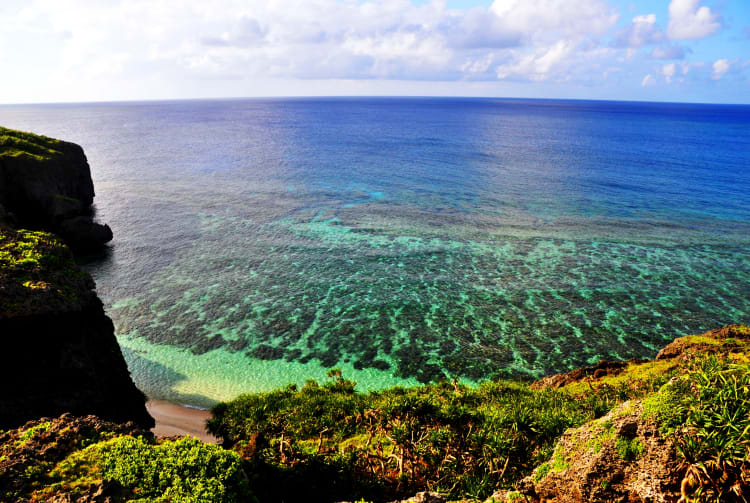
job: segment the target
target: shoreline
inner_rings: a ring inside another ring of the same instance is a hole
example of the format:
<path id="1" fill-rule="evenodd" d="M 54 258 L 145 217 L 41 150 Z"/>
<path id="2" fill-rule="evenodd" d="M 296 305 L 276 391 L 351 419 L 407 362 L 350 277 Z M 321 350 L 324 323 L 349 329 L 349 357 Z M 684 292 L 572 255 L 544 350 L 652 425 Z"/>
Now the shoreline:
<path id="1" fill-rule="evenodd" d="M 199 409 L 157 399 L 148 399 L 146 406 L 147 410 L 155 420 L 156 424 L 151 430 L 157 438 L 187 435 L 195 437 L 206 443 L 218 444 L 220 440 L 205 430 L 205 421 L 211 418 L 210 410 Z"/>

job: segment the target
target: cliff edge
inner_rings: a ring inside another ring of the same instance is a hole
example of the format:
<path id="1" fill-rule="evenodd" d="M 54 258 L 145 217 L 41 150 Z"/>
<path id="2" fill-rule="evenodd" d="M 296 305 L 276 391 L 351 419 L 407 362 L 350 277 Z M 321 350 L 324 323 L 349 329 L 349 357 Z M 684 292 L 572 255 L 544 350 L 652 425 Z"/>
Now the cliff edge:
<path id="1" fill-rule="evenodd" d="M 140 426 L 150 429 L 155 423 L 145 408 L 145 397 L 134 385 L 115 337 L 113 324 L 104 312 L 102 304 L 93 290 L 94 283 L 90 276 L 78 268 L 69 249 L 57 238 L 47 232 L 20 230 L 0 226 L 0 332 L 2 336 L 0 356 L 0 381 L 5 383 L 0 411 L 0 429 L 19 426 L 29 420 L 44 416 L 57 416 L 66 412 L 78 415 L 94 414 L 104 419 L 117 422 L 133 421 Z"/>
<path id="2" fill-rule="evenodd" d="M 57 416 L 67 412 L 77 415 L 94 414 L 106 420 L 118 422 L 133 421 L 141 427 L 150 428 L 155 422 L 145 409 L 145 397 L 134 385 L 115 337 L 112 321 L 105 315 L 102 304 L 95 292 L 94 280 L 78 267 L 68 246 L 47 230 L 61 233 L 66 242 L 78 249 L 92 249 L 111 239 L 109 227 L 94 223 L 88 212 L 94 196 L 89 167 L 81 147 L 74 144 L 0 127 L 0 345 L 0 382 L 5 383 L 0 410 L 0 429 L 15 427 L 42 416 Z M 24 226 L 42 230 L 17 229 L 16 225 Z"/>
<path id="3" fill-rule="evenodd" d="M 0 127 L 0 217 L 8 211 L 10 220 L 25 228 L 50 230 L 60 235 L 70 247 L 79 250 L 89 250 L 99 248 L 112 239 L 112 231 L 108 226 L 94 222 L 91 213 L 91 207 L 95 194 L 89 166 L 85 154 L 79 145 L 47 137 Z"/>

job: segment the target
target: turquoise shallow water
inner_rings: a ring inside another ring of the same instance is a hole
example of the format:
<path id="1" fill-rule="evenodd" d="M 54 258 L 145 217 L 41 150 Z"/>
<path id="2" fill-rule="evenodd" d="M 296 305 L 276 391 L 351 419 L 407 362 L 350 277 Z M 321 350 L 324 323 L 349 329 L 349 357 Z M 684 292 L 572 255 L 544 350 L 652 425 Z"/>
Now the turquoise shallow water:
<path id="1" fill-rule="evenodd" d="M 750 114 L 747 107 L 587 102 L 495 100 L 337 99 L 329 100 L 272 100 L 0 107 L 0 123 L 81 142 L 93 167 L 99 217 L 111 224 L 117 236 L 107 256 L 88 261 L 136 381 L 149 395 L 202 406 L 244 391 L 256 391 L 325 376 L 326 367 L 340 367 L 363 388 L 423 382 L 444 377 L 474 381 L 497 376 L 538 376 L 607 358 L 650 357 L 672 337 L 750 319 L 750 156 Z"/>

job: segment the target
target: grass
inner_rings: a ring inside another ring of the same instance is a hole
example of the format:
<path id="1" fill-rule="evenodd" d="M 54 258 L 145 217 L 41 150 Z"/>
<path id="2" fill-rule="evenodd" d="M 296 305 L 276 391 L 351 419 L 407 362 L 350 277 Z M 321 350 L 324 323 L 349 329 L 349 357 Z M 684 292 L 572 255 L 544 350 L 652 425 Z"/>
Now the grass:
<path id="1" fill-rule="evenodd" d="M 50 234 L 45 232 L 20 230 L 20 231 L 0 231 L 0 267 L 7 273 L 12 273 L 18 270 L 30 271 L 48 266 L 56 265 L 57 255 L 52 252 L 55 247 L 62 246 L 61 242 Z"/>
<path id="2" fill-rule="evenodd" d="M 215 407 L 208 429 L 224 439 L 226 450 L 191 438 L 157 443 L 139 437 L 101 435 L 81 443 L 72 453 L 52 462 L 42 461 L 29 464 L 22 476 L 30 484 L 28 490 L 15 496 L 43 502 L 63 493 L 79 497 L 102 480 L 113 480 L 125 487 L 133 501 L 318 501 L 393 501 L 425 490 L 441 492 L 452 499 L 485 500 L 498 489 L 510 489 L 523 477 L 533 473 L 532 480 L 538 483 L 550 474 L 568 471 L 576 457 L 599 453 L 604 445 L 613 445 L 617 457 L 629 462 L 642 458 L 645 447 L 639 439 L 616 434 L 617 415 L 603 416 L 623 401 L 642 396 L 644 418 L 657 421 L 663 435 L 675 445 L 681 464 L 683 500 L 692 502 L 735 501 L 750 490 L 747 478 L 750 466 L 750 367 L 739 351 L 692 357 L 682 362 L 652 362 L 629 365 L 622 374 L 554 390 L 535 390 L 520 382 L 488 382 L 472 387 L 450 382 L 361 393 L 335 369 L 324 384 L 310 381 L 302 388 L 291 386 L 267 393 L 244 395 Z M 44 423 L 12 434 L 19 444 L 28 443 L 49 426 Z M 586 425 L 590 434 L 566 443 L 557 441 L 566 429 Z M 739 337 L 724 343 L 744 347 L 748 340 Z M 521 493 L 510 493 L 505 500 L 526 500 Z M 619 414 L 633 414 L 636 406 L 623 407 Z M 602 480 L 601 489 L 611 490 L 612 481 Z"/>
<path id="3" fill-rule="evenodd" d="M 592 431 L 594 435 L 590 441 L 586 444 L 587 449 L 596 454 L 598 454 L 607 442 L 611 440 L 615 435 L 615 430 L 611 421 L 603 421 L 599 420 L 591 424 Z"/>
<path id="4" fill-rule="evenodd" d="M 677 364 L 671 360 L 660 360 L 641 363 L 629 363 L 621 373 L 615 376 L 609 376 L 601 378 L 592 383 L 591 381 L 581 381 L 569 384 L 562 389 L 574 395 L 586 396 L 598 390 L 615 392 L 620 389 L 631 396 L 635 394 L 642 396 L 659 388 L 671 374 Z"/>
<path id="5" fill-rule="evenodd" d="M 615 452 L 617 453 L 618 457 L 626 461 L 632 461 L 638 458 L 644 452 L 644 446 L 638 438 L 617 437 L 615 441 Z"/>
<path id="6" fill-rule="evenodd" d="M 538 482 L 545 478 L 550 472 L 551 470 L 550 464 L 547 461 L 538 466 L 534 473 L 533 478 L 534 482 Z"/>
<path id="7" fill-rule="evenodd" d="M 36 161 L 47 161 L 63 155 L 58 149 L 62 142 L 55 139 L 30 133 L 0 127 L 0 159 L 5 158 L 25 158 Z"/>
<path id="8" fill-rule="evenodd" d="M 24 445 L 29 440 L 38 432 L 45 432 L 50 430 L 51 424 L 50 422 L 43 422 L 26 430 L 19 438 L 16 442 L 16 446 L 20 447 Z"/>
<path id="9" fill-rule="evenodd" d="M 295 494 L 268 495 L 261 486 L 276 477 L 294 481 L 290 485 L 308 487 L 306 477 L 336 477 L 336 473 L 348 474 L 338 482 L 348 486 L 344 496 L 394 499 L 419 490 L 436 490 L 454 498 L 470 496 L 481 500 L 497 488 L 508 488 L 538 466 L 533 476 L 537 482 L 551 472 L 561 472 L 570 467 L 570 456 L 600 452 L 605 443 L 612 443 L 618 457 L 627 461 L 637 460 L 645 451 L 640 439 L 617 436 L 612 421 L 595 420 L 626 400 L 646 399 L 646 408 L 652 410 L 663 401 L 662 415 L 656 419 L 668 430 L 670 421 L 677 425 L 704 422 L 688 436 L 675 437 L 679 452 L 690 466 L 704 466 L 713 457 L 736 450 L 730 466 L 748 466 L 741 456 L 747 456 L 748 413 L 742 401 L 727 402 L 722 408 L 725 420 L 731 413 L 734 436 L 719 427 L 720 417 L 688 416 L 673 401 L 680 397 L 694 406 L 707 403 L 708 396 L 695 398 L 696 382 L 674 394 L 669 392 L 687 368 L 694 369 L 695 360 L 673 359 L 630 364 L 617 375 L 573 383 L 557 390 L 533 390 L 521 383 L 487 382 L 475 388 L 447 382 L 409 389 L 397 388 L 366 394 L 356 393 L 354 384 L 335 374 L 333 381 L 322 384 L 311 382 L 301 389 L 291 387 L 271 393 L 245 395 L 216 407 L 209 428 L 253 467 L 269 476 L 256 487 L 259 495 L 272 502 L 295 498 Z M 749 342 L 742 338 L 719 339 L 709 336 L 696 336 L 687 341 L 717 349 L 717 361 L 750 375 L 745 351 Z M 587 452 L 569 453 L 554 445 L 564 430 L 588 423 L 593 436 L 580 447 Z M 726 375 L 719 393 L 711 391 L 711 400 L 722 400 L 726 394 L 743 395 L 750 386 L 738 377 L 742 372 L 735 370 Z M 736 331 L 741 335 L 750 330 L 742 326 Z M 632 413 L 632 407 L 621 410 L 621 414 Z M 295 466 L 307 467 L 295 473 Z"/>

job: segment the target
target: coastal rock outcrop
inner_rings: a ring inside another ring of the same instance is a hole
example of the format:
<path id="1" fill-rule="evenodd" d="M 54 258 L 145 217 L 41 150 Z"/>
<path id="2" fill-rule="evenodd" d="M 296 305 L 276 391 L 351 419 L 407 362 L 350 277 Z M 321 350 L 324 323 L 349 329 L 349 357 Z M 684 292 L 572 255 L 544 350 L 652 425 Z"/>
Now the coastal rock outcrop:
<path id="1" fill-rule="evenodd" d="M 750 330 L 746 325 L 732 324 L 697 335 L 691 335 L 677 338 L 662 349 L 655 358 L 658 361 L 668 360 L 687 361 L 700 354 L 722 354 L 743 349 L 744 343 L 750 340 Z"/>
<path id="2" fill-rule="evenodd" d="M 95 223 L 91 215 L 91 207 L 95 194 L 89 166 L 83 150 L 79 145 L 55 139 L 0 127 L 0 205 L 15 218 L 19 227 L 48 230 L 59 233 L 73 249 L 88 250 L 98 248 L 113 238 L 109 227 Z"/>
<path id="3" fill-rule="evenodd" d="M 58 239 L 46 232 L 19 230 L 0 227 L 0 331 L 2 335 L 2 350 L 0 354 L 0 382 L 5 383 L 0 410 L 0 429 L 19 426 L 29 420 L 44 416 L 55 416 L 67 412 L 79 415 L 95 414 L 104 419 L 119 422 L 133 421 L 144 428 L 152 428 L 154 421 L 145 409 L 145 397 L 134 385 L 115 337 L 112 321 L 105 315 L 102 304 L 93 290 L 94 282 L 88 274 L 78 268 L 69 249 Z"/>
<path id="4" fill-rule="evenodd" d="M 544 377 L 531 384 L 532 389 L 541 389 L 550 388 L 555 389 L 563 387 L 571 383 L 587 379 L 598 379 L 602 377 L 617 375 L 623 371 L 629 363 L 641 363 L 646 360 L 617 361 L 609 360 L 603 360 L 594 365 L 575 369 L 566 373 L 556 374 Z"/>
<path id="5" fill-rule="evenodd" d="M 89 217 L 85 216 L 78 216 L 62 221 L 59 227 L 58 233 L 72 249 L 81 250 L 86 250 L 95 249 L 112 240 L 113 234 L 108 225 L 95 222 Z"/>
<path id="6" fill-rule="evenodd" d="M 51 138 L 0 128 L 0 333 L 2 337 L 0 356 L 0 380 L 5 384 L 0 411 L 0 428 L 14 427 L 34 418 L 70 412 L 78 415 L 95 414 L 105 419 L 119 422 L 134 421 L 142 427 L 152 427 L 154 422 L 145 409 L 145 396 L 134 386 L 114 335 L 114 328 L 95 292 L 93 279 L 77 266 L 69 249 L 58 238 L 44 231 L 15 229 L 21 226 L 59 232 L 72 248 L 86 250 L 96 248 L 113 238 L 109 227 L 95 223 L 88 213 L 94 197 L 94 189 L 87 160 L 80 146 Z"/>
<path id="7" fill-rule="evenodd" d="M 520 493 L 534 501 L 542 501 L 550 503 L 588 503 L 620 501 L 671 503 L 680 500 L 680 484 L 682 473 L 674 445 L 660 434 L 659 426 L 655 421 L 643 419 L 643 404 L 638 400 L 625 402 L 600 419 L 575 429 L 566 431 L 557 444 L 552 459 L 536 468 L 533 474 L 519 483 Z"/>

